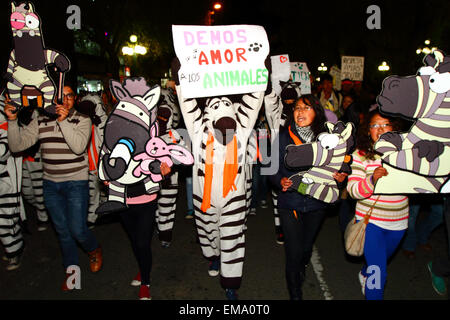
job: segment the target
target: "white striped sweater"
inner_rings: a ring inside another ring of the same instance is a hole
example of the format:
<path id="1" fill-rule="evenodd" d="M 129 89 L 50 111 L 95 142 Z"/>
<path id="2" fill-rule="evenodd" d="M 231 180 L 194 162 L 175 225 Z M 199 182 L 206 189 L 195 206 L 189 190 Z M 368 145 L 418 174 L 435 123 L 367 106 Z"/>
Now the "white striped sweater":
<path id="1" fill-rule="evenodd" d="M 87 145 L 90 138 L 91 128 L 91 122 L 90 118 L 79 113 L 72 108 L 67 118 L 61 122 L 40 116 L 32 120 L 28 126 L 23 127 L 19 127 L 17 121 L 8 121 L 8 142 L 10 147 L 13 152 L 19 152 L 28 148 L 39 140 L 41 144 L 41 153 L 43 165 L 43 179 L 55 182 L 60 182 L 82 180 L 88 180 L 88 167 Z"/>
<path id="2" fill-rule="evenodd" d="M 375 156 L 375 160 L 366 159 L 360 151 L 357 150 L 352 154 L 353 160 L 351 167 L 352 171 L 348 178 L 348 182 L 347 189 L 351 197 L 357 200 L 356 211 L 356 216 L 357 220 L 361 220 L 374 204 L 374 207 L 369 222 L 384 229 L 391 230 L 402 230 L 407 229 L 409 212 L 409 206 L 408 197 L 404 195 L 373 195 L 374 185 L 371 178 L 376 168 L 381 166 L 381 160 L 379 156 Z"/>

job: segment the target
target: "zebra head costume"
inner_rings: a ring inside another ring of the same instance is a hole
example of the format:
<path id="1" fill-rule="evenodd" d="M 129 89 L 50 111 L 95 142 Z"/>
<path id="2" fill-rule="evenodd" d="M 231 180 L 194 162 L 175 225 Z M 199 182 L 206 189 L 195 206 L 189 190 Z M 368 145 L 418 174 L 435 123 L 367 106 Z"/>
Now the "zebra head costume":
<path id="1" fill-rule="evenodd" d="M 400 115 L 408 119 L 416 121 L 408 133 L 398 133 L 390 132 L 383 134 L 375 145 L 374 149 L 383 155 L 382 160 L 390 175 L 382 178 L 375 188 L 376 193 L 434 193 L 443 191 L 442 186 L 450 173 L 450 130 L 448 126 L 450 119 L 450 56 L 445 56 L 443 52 L 437 50 L 423 58 L 425 66 L 420 68 L 416 76 L 402 77 L 393 76 L 384 80 L 382 91 L 378 98 L 378 103 L 382 112 L 389 114 Z M 450 192 L 447 187 L 443 192 Z"/>
<path id="2" fill-rule="evenodd" d="M 302 168 L 312 166 L 308 171 L 299 173 L 288 178 L 293 181 L 292 188 L 305 195 L 309 195 L 314 198 L 331 204 L 339 199 L 339 190 L 336 182 L 332 175 L 336 172 L 343 172 L 350 173 L 350 168 L 351 154 L 355 146 L 354 129 L 353 123 L 350 122 L 345 125 L 340 121 L 335 125 L 330 122 L 325 122 L 329 133 L 322 133 L 317 137 L 317 141 L 309 144 L 293 145 L 287 146 L 286 151 L 285 162 L 288 167 L 295 168 Z"/>
<path id="3" fill-rule="evenodd" d="M 50 65 L 54 65 L 60 73 L 60 79 L 59 84 L 60 94 L 57 96 L 62 99 L 63 74 L 70 70 L 70 61 L 62 54 L 56 51 L 45 48 L 41 28 L 41 22 L 39 16 L 35 13 L 34 8 L 32 3 L 21 3 L 18 7 L 11 1 L 11 26 L 14 44 L 14 48 L 11 52 L 6 74 L 8 81 L 7 87 L 13 104 L 19 109 L 23 107 L 37 107 L 42 113 L 43 109 L 54 116 L 55 110 L 53 103 L 55 92 L 55 86 L 48 74 L 46 67 Z"/>
<path id="4" fill-rule="evenodd" d="M 149 87 L 144 78 L 129 78 L 122 84 L 111 79 L 110 84 L 111 92 L 118 101 L 108 118 L 104 131 L 104 139 L 99 158 L 99 179 L 110 182 L 108 200 L 101 205 L 96 212 L 101 213 L 120 210 L 126 208 L 126 186 L 144 181 L 147 193 L 153 193 L 159 191 L 159 184 L 153 181 L 146 175 L 140 175 L 136 176 L 133 172 L 140 166 L 140 162 L 133 159 L 136 155 L 145 153 L 147 143 L 151 138 L 151 127 L 156 124 L 157 104 L 160 97 L 160 86 Z M 154 162 L 158 165 L 152 167 L 153 173 L 159 173 L 159 162 Z"/>

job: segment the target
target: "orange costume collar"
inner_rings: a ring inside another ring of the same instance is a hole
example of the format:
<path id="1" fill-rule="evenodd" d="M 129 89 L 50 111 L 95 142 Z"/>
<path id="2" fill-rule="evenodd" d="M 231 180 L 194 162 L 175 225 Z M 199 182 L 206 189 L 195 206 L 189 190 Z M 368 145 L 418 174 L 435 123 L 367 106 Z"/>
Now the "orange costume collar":
<path id="1" fill-rule="evenodd" d="M 226 156 L 223 175 L 223 197 L 225 198 L 231 190 L 236 191 L 235 181 L 238 170 L 237 147 L 237 140 L 235 135 L 232 141 L 229 142 L 226 147 Z M 211 204 L 212 181 L 213 175 L 213 165 L 214 147 L 213 149 L 214 138 L 213 134 L 209 132 L 206 147 L 205 179 L 202 205 L 201 206 L 201 210 L 205 212 L 210 208 Z"/>

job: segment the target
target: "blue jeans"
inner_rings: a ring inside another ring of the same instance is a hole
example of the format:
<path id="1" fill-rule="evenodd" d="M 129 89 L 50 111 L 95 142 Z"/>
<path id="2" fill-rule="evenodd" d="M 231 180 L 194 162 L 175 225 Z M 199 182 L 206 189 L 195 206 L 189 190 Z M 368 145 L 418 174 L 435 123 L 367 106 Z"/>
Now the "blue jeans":
<path id="1" fill-rule="evenodd" d="M 258 162 L 252 166 L 252 198 L 250 206 L 251 208 L 255 208 L 259 205 L 261 201 L 266 200 L 268 191 L 267 180 L 267 176 L 261 174 L 261 169 L 262 165 Z"/>
<path id="2" fill-rule="evenodd" d="M 421 205 L 419 204 L 410 204 L 409 210 L 408 227 L 402 248 L 409 251 L 415 251 L 417 244 L 426 244 L 432 231 L 443 222 L 443 204 L 436 203 L 430 205 L 430 211 L 424 219 L 418 222 L 417 221 Z"/>
<path id="3" fill-rule="evenodd" d="M 394 231 L 381 228 L 371 223 L 367 223 L 364 248 L 364 254 L 366 262 L 366 265 L 362 268 L 361 273 L 368 278 L 366 282 L 365 295 L 366 300 L 382 300 L 384 295 L 384 289 L 387 277 L 387 262 L 398 246 L 406 230 Z M 371 269 L 375 267 L 378 269 L 380 273 L 376 273 Z M 368 266 L 371 267 L 368 273 Z M 368 286 L 370 282 L 370 289 Z"/>
<path id="4" fill-rule="evenodd" d="M 87 227 L 87 221 L 89 194 L 89 185 L 88 180 L 60 182 L 58 183 L 44 179 L 43 184 L 43 189 L 44 201 L 49 214 L 55 227 L 60 243 L 63 256 L 63 264 L 65 268 L 71 265 L 79 265 L 77 242 L 78 241 L 83 249 L 88 252 L 95 250 L 99 245 L 94 235 Z"/>

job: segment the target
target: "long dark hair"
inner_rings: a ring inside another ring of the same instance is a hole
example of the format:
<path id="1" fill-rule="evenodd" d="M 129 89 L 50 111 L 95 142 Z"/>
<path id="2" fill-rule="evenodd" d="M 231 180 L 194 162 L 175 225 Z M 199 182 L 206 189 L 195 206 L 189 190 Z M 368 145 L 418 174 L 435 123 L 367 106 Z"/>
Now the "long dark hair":
<path id="1" fill-rule="evenodd" d="M 365 120 L 360 125 L 357 132 L 357 149 L 363 153 L 365 158 L 371 160 L 375 160 L 375 155 L 377 154 L 373 149 L 374 142 L 371 140 L 369 125 L 374 116 L 378 115 L 386 119 L 388 119 L 392 126 L 392 131 L 397 131 L 401 130 L 403 126 L 400 119 L 384 115 L 381 112 L 377 109 L 371 111 L 366 115 Z"/>
<path id="2" fill-rule="evenodd" d="M 314 137 L 316 137 L 322 132 L 326 131 L 325 124 L 327 120 L 324 109 L 320 103 L 318 98 L 312 94 L 307 94 L 305 95 L 301 95 L 296 101 L 293 107 L 294 109 L 299 101 L 303 101 L 307 105 L 313 108 L 315 113 L 315 117 L 313 123 L 311 124 L 311 128 L 314 133 Z M 289 124 L 293 121 L 293 112 L 291 111 Z"/>

